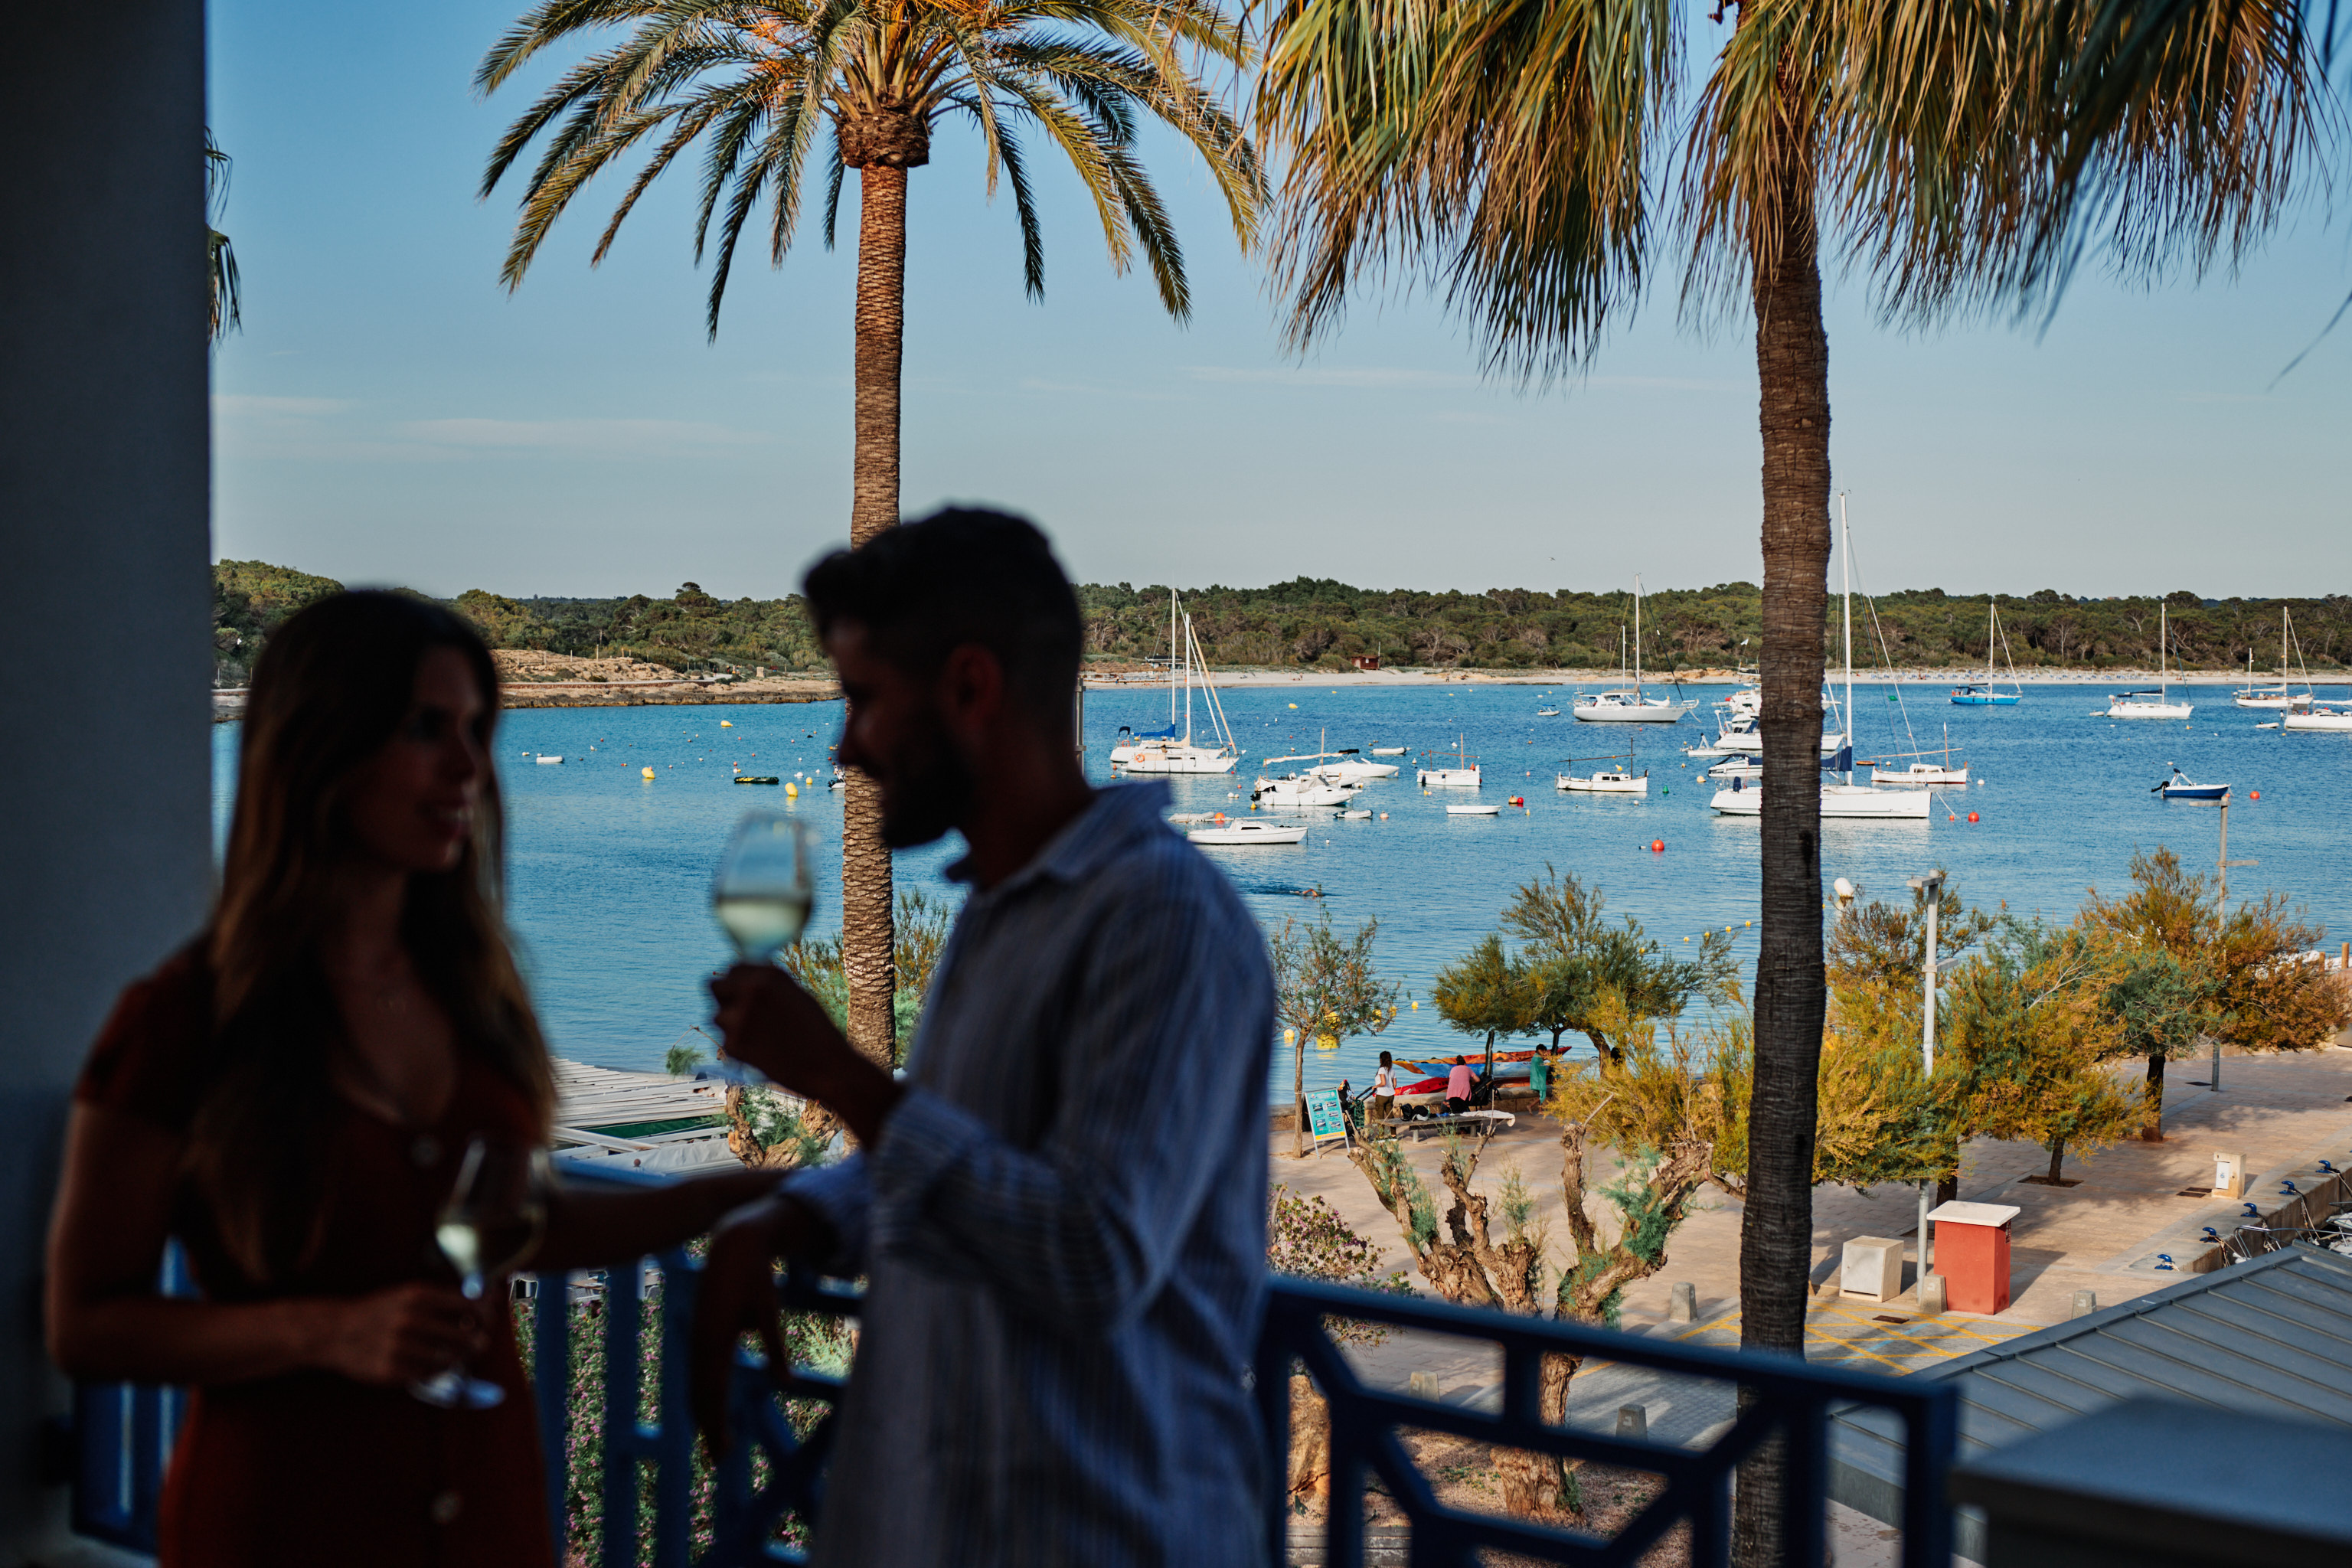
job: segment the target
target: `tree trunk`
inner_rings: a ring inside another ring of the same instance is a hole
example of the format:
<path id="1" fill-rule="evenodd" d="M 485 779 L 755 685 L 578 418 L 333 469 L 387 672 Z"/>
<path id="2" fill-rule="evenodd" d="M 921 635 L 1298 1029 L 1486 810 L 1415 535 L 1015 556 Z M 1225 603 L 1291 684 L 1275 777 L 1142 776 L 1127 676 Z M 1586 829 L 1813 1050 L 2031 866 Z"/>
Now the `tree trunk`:
<path id="1" fill-rule="evenodd" d="M 1303 1065 L 1306 1038 L 1302 1029 L 1294 1040 L 1294 1117 L 1295 1121 L 1294 1158 L 1304 1158 L 1307 1151 L 1308 1120 L 1303 1088 Z"/>
<path id="2" fill-rule="evenodd" d="M 1760 940 L 1757 975 L 1750 1151 L 1741 1237 L 1742 1348 L 1802 1355 L 1812 1227 L 1811 1203 L 1817 1117 L 1818 1070 L 1826 1003 L 1819 845 L 1821 698 L 1831 480 L 1827 342 L 1822 310 L 1810 131 L 1791 125 L 1780 132 L 1793 141 L 1776 208 L 1751 237 L 1762 458 L 1761 837 Z M 1770 1443 L 1740 1468 L 1735 1513 L 1736 1560 L 1747 1565 L 1773 1562 L 1781 1538 L 1785 1445 Z M 1807 105 L 1790 104 L 1791 116 L 1807 114 Z"/>
<path id="3" fill-rule="evenodd" d="M 2051 1140 L 2048 1145 L 2051 1156 L 2047 1174 L 2047 1184 L 2054 1186 L 2059 1184 L 2066 1140 L 2063 1135 Z"/>
<path id="4" fill-rule="evenodd" d="M 2166 1057 L 2160 1053 L 2150 1055 L 2147 1059 L 2147 1118 L 2139 1133 L 2140 1141 L 2161 1143 L 2164 1140 L 2162 1126 L 2162 1101 Z"/>
<path id="5" fill-rule="evenodd" d="M 873 163 L 859 169 L 861 196 L 855 321 L 855 449 L 851 543 L 861 545 L 898 522 L 900 375 L 902 355 L 907 169 Z M 842 954 L 846 984 L 848 1036 L 860 1053 L 887 1068 L 894 1065 L 896 1039 L 892 865 L 888 848 L 882 843 L 880 790 L 862 773 L 852 770 L 845 784 L 843 864 Z"/>

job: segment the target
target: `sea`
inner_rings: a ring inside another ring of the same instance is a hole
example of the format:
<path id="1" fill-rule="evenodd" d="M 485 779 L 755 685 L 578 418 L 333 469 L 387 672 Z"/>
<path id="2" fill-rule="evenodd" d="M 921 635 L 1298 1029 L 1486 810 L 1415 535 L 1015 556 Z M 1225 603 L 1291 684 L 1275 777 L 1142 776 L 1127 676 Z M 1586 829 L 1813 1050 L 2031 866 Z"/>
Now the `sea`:
<path id="1" fill-rule="evenodd" d="M 1401 988 L 1402 1007 L 1388 1031 L 1306 1053 L 1308 1088 L 1368 1084 L 1379 1049 L 1426 1059 L 1485 1045 L 1451 1030 L 1429 1002 L 1433 974 L 1491 931 L 1516 887 L 1552 868 L 1602 890 L 1611 918 L 1633 918 L 1670 953 L 1727 927 L 1749 979 L 1757 946 L 1759 823 L 1714 816 L 1702 760 L 1681 754 L 1712 732 L 1709 707 L 1730 689 L 1684 687 L 1701 706 L 1675 726 L 1580 723 L 1567 715 L 1577 688 L 1494 684 L 1352 687 L 1300 680 L 1220 692 L 1244 762 L 1233 776 L 1170 779 L 1171 811 L 1244 813 L 1259 758 L 1332 749 L 1405 746 L 1399 778 L 1369 785 L 1356 800 L 1370 820 L 1311 812 L 1304 845 L 1203 847 L 1267 930 L 1328 917 L 1345 933 L 1375 920 L 1378 972 Z M 2276 892 L 2325 928 L 2329 948 L 2352 933 L 2352 735 L 2257 729 L 2275 713 L 2234 708 L 2228 685 L 2174 686 L 2196 709 L 2187 724 L 2105 720 L 2105 687 L 2034 684 L 2013 709 L 1952 707 L 1944 682 L 1856 683 L 1858 755 L 1950 747 L 1973 770 L 1968 788 L 1937 789 L 1927 822 L 1824 822 L 1822 880 L 1856 883 L 1864 900 L 1907 900 L 1906 879 L 1940 868 L 1969 905 L 2064 922 L 2090 890 L 2124 891 L 2134 852 L 2169 846 L 2192 870 L 2216 868 L 2221 812 L 2151 793 L 2176 763 L 2195 780 L 2231 784 L 2231 903 Z M 748 808 L 793 812 L 815 828 L 822 871 L 812 935 L 837 929 L 841 795 L 824 787 L 842 715 L 839 703 L 508 710 L 498 727 L 497 759 L 509 819 L 509 913 L 548 1037 L 558 1056 L 616 1068 L 658 1070 L 670 1046 L 707 1044 L 707 980 L 730 959 L 709 907 L 709 877 L 733 825 Z M 1165 688 L 1087 692 L 1085 737 L 1089 776 L 1111 783 L 1108 754 L 1120 727 L 1157 728 L 1169 719 Z M 1571 756 L 1580 770 L 1626 754 L 1654 783 L 1648 798 L 1565 795 L 1553 780 Z M 898 883 L 959 903 L 945 870 L 961 852 L 953 837 L 897 857 Z M 1459 751 L 1483 764 L 1483 789 L 1421 792 L 1412 781 L 1417 757 Z M 215 726 L 215 820 L 225 839 L 240 725 Z M 1517 798 L 1494 817 L 1448 816 L 1448 802 Z M 737 769 L 795 780 L 801 793 L 734 784 Z M 1271 1092 L 1287 1099 L 1291 1052 L 1278 1043 Z"/>

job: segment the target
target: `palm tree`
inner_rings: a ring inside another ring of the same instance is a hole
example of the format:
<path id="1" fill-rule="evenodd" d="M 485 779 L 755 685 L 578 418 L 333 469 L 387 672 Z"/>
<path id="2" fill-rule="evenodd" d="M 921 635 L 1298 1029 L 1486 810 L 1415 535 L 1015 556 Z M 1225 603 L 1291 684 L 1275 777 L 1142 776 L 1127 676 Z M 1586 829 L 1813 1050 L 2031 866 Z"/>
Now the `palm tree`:
<path id="1" fill-rule="evenodd" d="M 1400 276 L 1433 288 L 1481 336 L 1491 369 L 1538 381 L 1582 367 L 1674 241 L 1686 311 L 1753 313 L 1762 454 L 1764 805 L 1751 1153 L 1741 1241 L 1743 1345 L 1801 1353 L 1810 1250 L 1816 1084 L 1824 1012 L 1817 779 L 1829 529 L 1831 410 L 1820 269 L 1824 251 L 1871 279 L 1885 319 L 1917 323 L 1975 310 L 2046 308 L 2079 257 L 2095 248 L 2120 270 L 2141 273 L 2231 258 L 2270 227 L 2320 126 L 2314 64 L 2293 0 L 2159 0 L 2189 15 L 2094 115 L 2084 108 L 2090 68 L 2119 47 L 2096 0 L 2036 0 L 1994 7 L 1927 0 L 1731 0 L 1738 23 L 1693 100 L 1683 95 L 1682 10 L 1663 0 L 1278 0 L 1269 18 L 1258 112 L 1267 154 L 1288 167 L 1272 251 L 1300 346 L 1336 324 L 1352 283 Z M 1779 1536 L 1769 1479 L 1740 1489 L 1742 1559 Z"/>
<path id="2" fill-rule="evenodd" d="M 689 148 L 701 143 L 696 259 L 718 226 L 707 321 L 713 338 L 739 241 L 764 200 L 770 262 L 779 266 L 797 232 L 804 184 L 813 173 L 823 184 L 824 244 L 833 245 L 845 170 L 859 174 L 851 543 L 862 543 L 898 521 L 900 376 L 908 171 L 927 164 L 939 122 L 961 117 L 978 131 L 989 194 L 1008 184 L 1022 234 L 1026 292 L 1043 299 L 1043 253 L 1024 135 L 1033 132 L 1061 152 L 1094 203 L 1114 268 L 1124 272 L 1139 249 L 1168 312 L 1184 321 L 1190 303 L 1181 249 L 1135 143 L 1143 114 L 1170 125 L 1202 154 L 1246 245 L 1263 199 L 1263 180 L 1250 142 L 1191 68 L 1211 61 L 1241 70 L 1250 60 L 1239 26 L 1212 0 L 545 0 L 495 45 L 476 72 L 479 90 L 495 91 L 542 49 L 577 36 L 626 27 L 623 39 L 571 65 L 497 142 L 480 189 L 486 197 L 534 140 L 547 139 L 527 181 L 501 279 L 517 288 L 556 220 L 595 176 L 640 148 L 646 160 L 624 190 L 591 256 L 600 263 L 640 195 Z M 845 795 L 843 948 L 852 1040 L 878 1062 L 889 1062 L 894 1019 L 890 864 L 871 783 L 853 776 Z"/>
<path id="3" fill-rule="evenodd" d="M 229 237 L 206 223 L 207 277 L 209 288 L 208 342 L 215 342 L 225 332 L 241 328 L 240 287 L 237 268 Z M 231 159 L 214 141 L 207 127 L 205 150 L 205 196 L 208 217 L 217 218 L 224 210 L 228 190 Z"/>

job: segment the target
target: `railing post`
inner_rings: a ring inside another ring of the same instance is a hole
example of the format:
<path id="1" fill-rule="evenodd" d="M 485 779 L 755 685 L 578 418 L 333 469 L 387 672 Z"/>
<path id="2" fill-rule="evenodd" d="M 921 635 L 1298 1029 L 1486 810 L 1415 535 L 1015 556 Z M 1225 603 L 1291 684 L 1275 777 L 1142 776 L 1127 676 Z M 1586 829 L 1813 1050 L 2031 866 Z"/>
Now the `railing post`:
<path id="1" fill-rule="evenodd" d="M 539 1276 L 534 1322 L 533 1383 L 544 1474 L 545 1500 L 550 1519 L 555 1568 L 566 1562 L 569 1533 L 569 1454 L 571 1373 L 570 1275 L 562 1272 Z"/>
<path id="2" fill-rule="evenodd" d="M 635 1437 L 641 1386 L 639 1353 L 643 1311 L 644 1265 L 641 1259 L 605 1271 L 604 1460 L 601 1488 L 603 1501 L 602 1568 L 637 1568 L 637 1482 Z"/>
<path id="3" fill-rule="evenodd" d="M 693 1311 L 699 1280 L 698 1270 L 681 1249 L 661 1256 L 661 1357 L 658 1370 L 656 1415 L 659 1434 L 655 1488 L 656 1522 L 654 1568 L 689 1568 L 691 1551 L 694 1432 L 688 1394 L 687 1373 Z"/>

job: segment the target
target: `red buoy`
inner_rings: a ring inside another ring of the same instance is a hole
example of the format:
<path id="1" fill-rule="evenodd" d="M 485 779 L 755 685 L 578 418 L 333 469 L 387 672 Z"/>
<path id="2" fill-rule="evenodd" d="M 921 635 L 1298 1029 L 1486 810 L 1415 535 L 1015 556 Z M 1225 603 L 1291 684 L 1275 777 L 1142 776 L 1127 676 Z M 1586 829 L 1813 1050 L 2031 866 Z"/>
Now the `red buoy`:
<path id="1" fill-rule="evenodd" d="M 1665 847 L 1662 838 L 1654 840 L 1650 847 L 1654 852 L 1663 852 Z"/>
<path id="2" fill-rule="evenodd" d="M 2259 800 L 2261 796 L 2259 790 L 2252 791 L 2251 798 L 2254 800 Z"/>
<path id="3" fill-rule="evenodd" d="M 1968 820 L 1972 823 L 1979 822 L 1979 813 L 1972 811 L 1968 814 Z"/>

